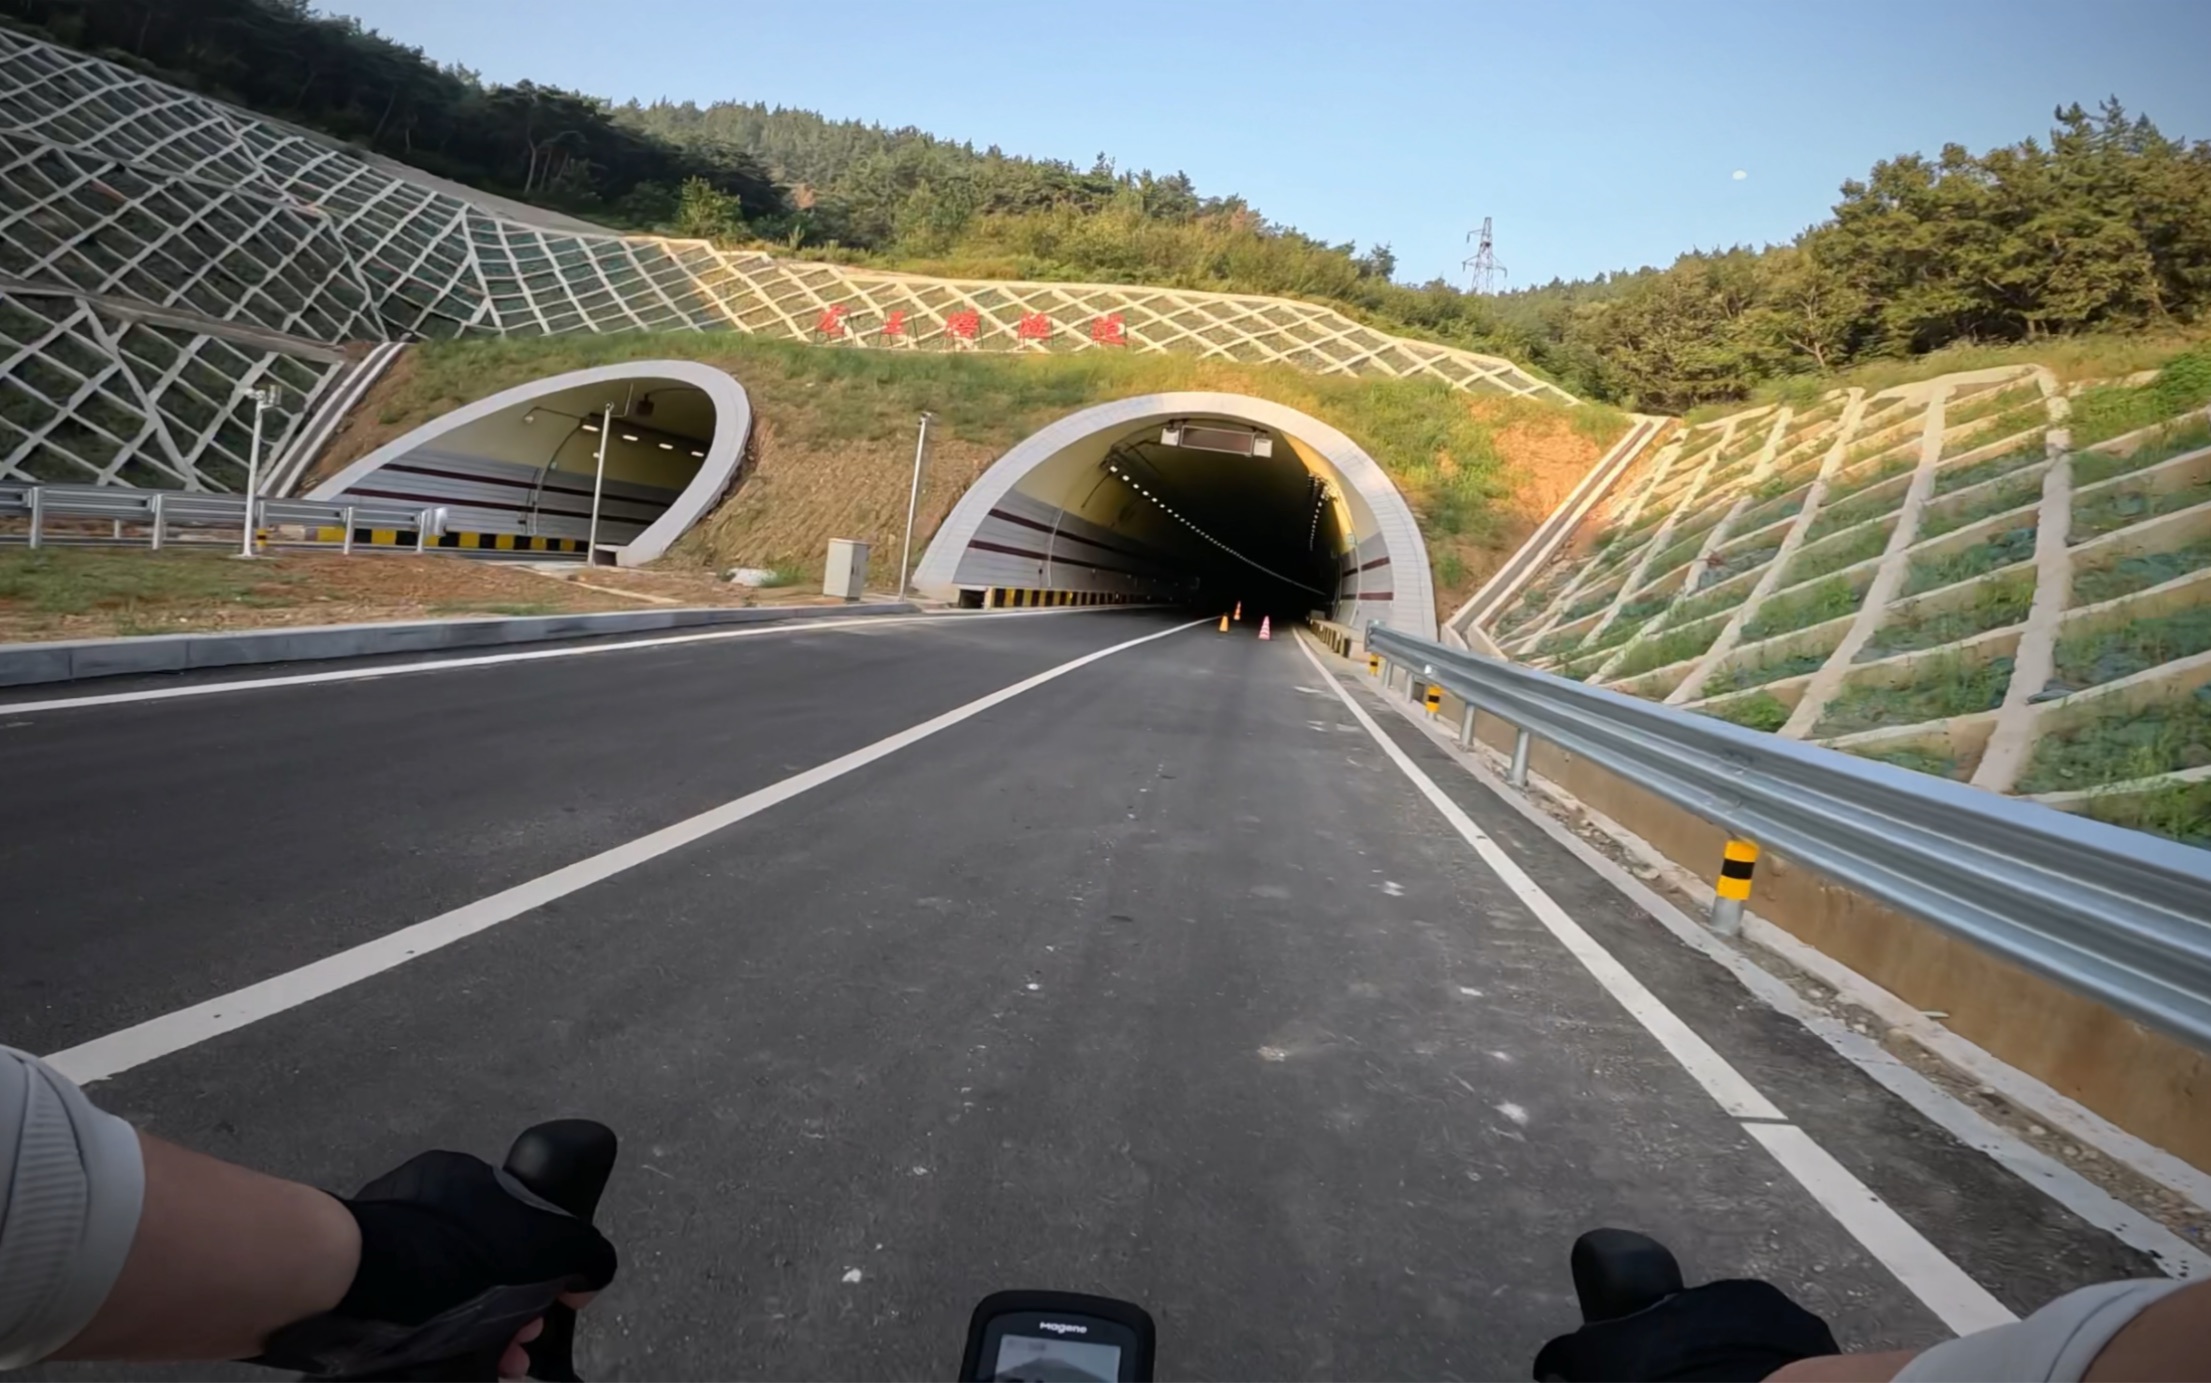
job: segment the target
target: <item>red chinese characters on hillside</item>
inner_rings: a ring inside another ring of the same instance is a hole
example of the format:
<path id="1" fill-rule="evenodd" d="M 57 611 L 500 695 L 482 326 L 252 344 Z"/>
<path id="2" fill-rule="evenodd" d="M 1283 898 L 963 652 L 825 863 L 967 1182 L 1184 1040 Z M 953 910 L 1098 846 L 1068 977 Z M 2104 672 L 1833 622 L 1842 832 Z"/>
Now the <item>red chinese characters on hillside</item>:
<path id="1" fill-rule="evenodd" d="M 914 329 L 908 308 L 887 309 L 877 326 L 870 328 L 863 322 L 855 328 L 848 303 L 826 304 L 816 317 L 815 332 L 823 338 L 849 338 L 857 331 L 864 336 L 870 329 L 884 338 L 903 341 L 911 338 Z M 945 338 L 955 346 L 975 344 L 982 332 L 982 313 L 971 307 L 945 312 L 942 318 Z M 1093 345 L 1126 347 L 1129 343 L 1125 314 L 1117 312 L 1094 316 L 1088 323 L 1088 338 Z M 1056 331 L 1052 316 L 1043 312 L 1022 312 L 1018 318 L 1013 335 L 1021 342 L 1049 342 Z"/>

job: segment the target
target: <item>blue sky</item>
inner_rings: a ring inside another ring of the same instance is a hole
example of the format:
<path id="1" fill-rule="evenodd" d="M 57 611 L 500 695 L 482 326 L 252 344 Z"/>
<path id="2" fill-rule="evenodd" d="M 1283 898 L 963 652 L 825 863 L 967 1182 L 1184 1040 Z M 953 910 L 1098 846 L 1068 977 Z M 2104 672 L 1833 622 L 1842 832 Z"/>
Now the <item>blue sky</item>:
<path id="1" fill-rule="evenodd" d="M 1685 249 L 1783 240 L 1826 215 L 1839 183 L 1884 157 L 1959 142 L 1975 150 L 2045 132 L 2053 105 L 2114 94 L 2171 133 L 2211 139 L 2211 0 L 1784 0 L 1666 4 L 1613 0 L 1512 5 L 1459 0 L 626 0 L 321 0 L 322 6 L 500 82 L 529 78 L 616 99 L 765 100 L 1085 164 L 1103 150 L 1125 169 L 1186 170 L 1205 194 L 1241 193 L 1269 217 L 1329 241 L 1391 242 L 1402 279 L 1463 278 L 1466 231 L 1491 215 L 1510 287 L 1669 260 Z"/>

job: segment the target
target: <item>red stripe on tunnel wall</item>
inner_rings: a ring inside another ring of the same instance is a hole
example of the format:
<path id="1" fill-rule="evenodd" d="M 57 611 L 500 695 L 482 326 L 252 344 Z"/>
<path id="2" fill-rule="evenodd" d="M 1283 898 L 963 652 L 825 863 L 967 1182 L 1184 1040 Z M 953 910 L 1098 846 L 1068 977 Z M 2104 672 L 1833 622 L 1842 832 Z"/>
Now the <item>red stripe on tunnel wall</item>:
<path id="1" fill-rule="evenodd" d="M 981 550 L 1024 558 L 1041 562 L 1049 561 L 1055 565 L 1062 565 L 1149 579 L 1151 574 L 1124 568 L 1104 565 L 1061 556 L 1057 556 L 1047 559 L 1045 554 L 979 540 L 970 540 L 969 550 Z"/>

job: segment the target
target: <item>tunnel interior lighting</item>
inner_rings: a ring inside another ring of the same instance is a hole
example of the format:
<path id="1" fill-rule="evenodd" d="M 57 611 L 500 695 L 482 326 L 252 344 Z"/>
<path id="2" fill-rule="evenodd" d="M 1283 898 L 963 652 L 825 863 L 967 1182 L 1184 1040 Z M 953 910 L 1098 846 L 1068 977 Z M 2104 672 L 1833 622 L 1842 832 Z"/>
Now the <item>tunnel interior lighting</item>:
<path id="1" fill-rule="evenodd" d="M 620 434 L 622 440 L 626 442 L 636 442 L 640 439 L 635 433 L 624 433 Z"/>
<path id="2" fill-rule="evenodd" d="M 705 455 L 704 450 L 692 449 L 689 454 L 693 457 L 703 459 Z"/>
<path id="3" fill-rule="evenodd" d="M 595 434 L 600 430 L 599 426 L 596 422 L 590 421 L 585 421 L 579 425 L 582 431 Z"/>
<path id="4" fill-rule="evenodd" d="M 675 450 L 674 443 L 664 441 L 657 444 L 661 450 Z"/>

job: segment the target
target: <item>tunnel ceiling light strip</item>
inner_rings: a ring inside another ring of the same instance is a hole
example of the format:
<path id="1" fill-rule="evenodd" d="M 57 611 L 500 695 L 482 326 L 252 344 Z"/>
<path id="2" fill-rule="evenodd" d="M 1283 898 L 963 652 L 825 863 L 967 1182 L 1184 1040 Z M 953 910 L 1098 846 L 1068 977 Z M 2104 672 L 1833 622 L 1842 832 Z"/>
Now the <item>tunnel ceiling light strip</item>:
<path id="1" fill-rule="evenodd" d="M 1254 560 L 1210 534 L 1153 495 L 1131 476 L 1121 470 L 1118 464 L 1108 464 L 1110 473 L 1128 485 L 1197 535 L 1231 557 L 1283 583 L 1309 591 L 1325 599 L 1330 598 L 1330 593 L 1282 574 Z"/>

